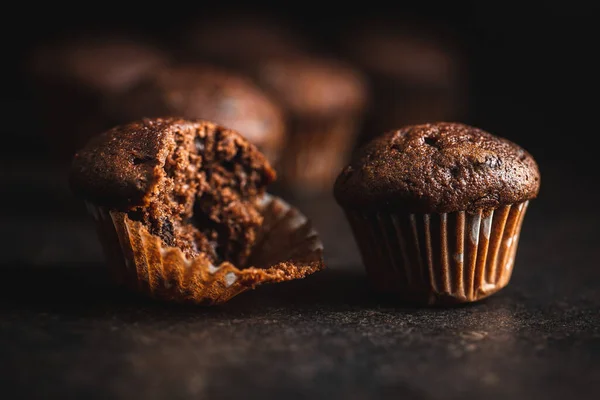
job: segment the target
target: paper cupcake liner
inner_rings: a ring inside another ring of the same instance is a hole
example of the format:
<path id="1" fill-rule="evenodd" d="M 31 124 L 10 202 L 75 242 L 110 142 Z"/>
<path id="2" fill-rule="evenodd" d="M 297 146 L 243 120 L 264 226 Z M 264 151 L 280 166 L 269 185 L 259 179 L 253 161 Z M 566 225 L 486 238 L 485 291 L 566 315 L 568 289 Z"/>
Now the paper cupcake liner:
<path id="1" fill-rule="evenodd" d="M 394 293 L 416 302 L 431 304 L 460 303 L 477 301 L 490 295 L 507 285 L 511 276 L 522 222 L 528 205 L 527 202 L 504 206 L 494 210 L 480 210 L 474 213 L 462 212 L 435 214 L 414 214 L 381 212 L 367 213 L 345 210 L 360 250 L 364 265 L 375 288 L 381 292 Z"/>
<path id="2" fill-rule="evenodd" d="M 279 171 L 281 171 L 283 184 L 295 192 L 302 194 L 320 193 L 325 191 L 329 192 L 338 174 L 346 162 L 355 142 L 359 123 L 354 117 L 342 116 L 324 120 L 299 120 L 292 123 L 291 133 L 288 137 L 284 153 L 280 159 Z"/>
<path id="3" fill-rule="evenodd" d="M 259 206 L 265 219 L 249 260 L 250 268 L 239 269 L 228 261 L 216 266 L 204 257 L 189 259 L 179 248 L 167 246 L 156 236 L 151 234 L 142 223 L 129 219 L 126 213 L 113 211 L 87 203 L 88 209 L 96 221 L 97 229 L 112 275 L 116 282 L 124 285 L 131 289 L 155 298 L 168 301 L 211 305 L 225 302 L 235 296 L 260 284 L 279 282 L 302 278 L 323 268 L 322 251 L 323 247 L 320 238 L 305 216 L 279 198 L 266 195 Z"/>

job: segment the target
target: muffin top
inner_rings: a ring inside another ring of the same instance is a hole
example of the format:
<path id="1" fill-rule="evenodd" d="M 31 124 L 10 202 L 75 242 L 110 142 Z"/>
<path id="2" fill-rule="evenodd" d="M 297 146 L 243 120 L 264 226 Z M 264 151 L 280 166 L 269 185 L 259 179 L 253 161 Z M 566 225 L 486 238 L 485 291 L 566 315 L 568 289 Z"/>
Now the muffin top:
<path id="1" fill-rule="evenodd" d="M 359 110 L 365 106 L 367 95 L 365 80 L 360 73 L 344 63 L 335 60 L 306 55 L 304 56 L 280 57 L 267 59 L 255 67 L 253 74 L 261 86 L 273 94 L 292 115 L 317 115 Z"/>
<path id="2" fill-rule="evenodd" d="M 131 121 L 146 117 L 157 117 L 173 115 L 189 118 L 199 118 L 212 121 L 241 133 L 251 142 L 260 147 L 266 142 L 281 143 L 285 132 L 283 115 L 279 107 L 260 89 L 248 79 L 231 72 L 207 65 L 190 64 L 159 68 L 118 99 L 114 112 L 119 115 L 119 122 Z"/>
<path id="3" fill-rule="evenodd" d="M 411 126 L 387 133 L 374 139 L 360 149 L 349 165 L 341 172 L 335 184 L 334 193 L 339 204 L 345 207 L 404 209 L 409 212 L 420 213 L 442 213 L 458 211 L 474 211 L 478 209 L 493 209 L 500 206 L 524 201 L 537 197 L 540 184 L 540 176 L 537 165 L 531 155 L 514 143 L 476 128 L 457 123 L 436 123 Z"/>
<path id="4" fill-rule="evenodd" d="M 62 81 L 69 81 L 100 93 L 110 95 L 126 90 L 148 71 L 167 62 L 167 56 L 159 49 L 147 43 L 132 36 L 102 35 L 85 35 L 74 39 L 70 39 L 54 43 L 41 48 L 33 55 L 31 68 L 33 73 L 40 78 Z"/>
<path id="5" fill-rule="evenodd" d="M 245 178 L 247 182 L 242 190 L 249 191 L 253 187 L 263 187 L 275 179 L 275 173 L 263 155 L 243 137 L 236 132 L 207 121 L 199 120 L 186 120 L 175 118 L 145 119 L 119 126 L 92 138 L 85 147 L 75 154 L 70 170 L 70 183 L 75 193 L 87 200 L 100 205 L 122 210 L 128 210 L 138 206 L 146 206 L 152 197 L 157 196 L 157 191 L 166 190 L 160 183 L 178 178 L 172 176 L 174 171 L 191 162 L 181 157 L 182 152 L 192 155 L 202 166 L 195 166 L 181 174 L 193 174 L 201 168 L 206 169 L 218 159 L 235 169 L 235 162 L 242 163 L 242 157 L 249 169 L 259 171 L 257 182 L 251 185 L 249 181 L 255 177 L 256 173 L 241 171 L 238 185 L 242 185 Z M 181 196 L 188 196 L 193 190 L 188 190 Z M 181 144 L 186 142 L 186 148 Z"/>

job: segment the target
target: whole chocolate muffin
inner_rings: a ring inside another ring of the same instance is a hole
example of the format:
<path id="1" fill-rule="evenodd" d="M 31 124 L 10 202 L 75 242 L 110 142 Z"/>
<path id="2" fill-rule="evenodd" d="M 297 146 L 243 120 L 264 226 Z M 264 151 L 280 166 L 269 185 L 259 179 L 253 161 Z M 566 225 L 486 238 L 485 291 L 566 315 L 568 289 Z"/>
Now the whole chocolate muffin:
<path id="1" fill-rule="evenodd" d="M 258 147 L 271 163 L 276 162 L 284 142 L 285 126 L 283 114 L 278 105 L 249 79 L 209 65 L 194 64 L 172 66 L 157 69 L 116 101 L 114 105 L 114 113 L 117 117 L 117 123 L 123 123 L 146 117 L 157 117 L 174 115 L 186 118 L 200 118 L 212 121 L 237 131 Z"/>
<path id="2" fill-rule="evenodd" d="M 334 196 L 346 213 L 361 251 L 363 261 L 376 288 L 384 292 L 392 292 L 411 300 L 433 304 L 475 301 L 488 296 L 506 286 L 511 276 L 521 226 L 529 200 L 537 196 L 540 185 L 540 176 L 537 165 L 531 155 L 512 142 L 472 127 L 456 123 L 437 123 L 411 126 L 380 136 L 361 148 L 353 160 L 342 172 L 335 183 Z"/>
<path id="3" fill-rule="evenodd" d="M 203 303 L 219 303 L 262 282 L 275 282 L 302 277 L 323 267 L 318 238 L 304 217 L 289 206 L 266 195 L 264 187 L 275 179 L 275 173 L 263 155 L 238 133 L 206 121 L 171 119 L 148 119 L 116 127 L 94 138 L 74 157 L 70 179 L 74 191 L 85 199 L 96 220 L 102 243 L 118 280 L 133 288 L 162 299 Z M 264 254 L 273 240 L 284 242 L 269 254 Z M 249 268 L 258 260 L 263 268 Z M 246 268 L 240 271 L 234 264 Z"/>
<path id="4" fill-rule="evenodd" d="M 75 38 L 71 38 L 50 43 L 35 49 L 31 56 L 29 68 L 32 80 L 32 87 L 43 122 L 44 135 L 60 156 L 67 155 L 69 159 L 75 150 L 85 143 L 90 136 L 101 132 L 111 126 L 111 122 L 107 117 L 105 107 L 106 102 L 129 88 L 150 71 L 159 66 L 167 63 L 167 57 L 165 53 L 151 44 L 131 35 L 101 34 L 86 34 Z"/>
<path id="5" fill-rule="evenodd" d="M 368 96 L 366 84 L 361 74 L 349 66 L 336 60 L 307 55 L 281 58 L 271 58 L 262 62 L 254 68 L 253 75 L 260 86 L 273 95 L 283 105 L 288 121 L 288 143 L 280 164 L 284 184 L 302 194 L 318 193 L 329 189 L 353 148 L 362 119 Z"/>
<path id="6" fill-rule="evenodd" d="M 467 98 L 466 61 L 458 40 L 454 40 L 451 34 L 422 26 L 395 21 L 391 24 L 379 21 L 378 23 L 352 29 L 351 34 L 344 36 L 343 47 L 347 56 L 367 74 L 373 87 L 373 105 L 368 116 L 368 129 L 365 129 L 366 136 L 360 141 L 369 140 L 369 132 L 384 132 L 402 126 L 425 123 L 430 121 L 461 120 L 467 113 Z"/>

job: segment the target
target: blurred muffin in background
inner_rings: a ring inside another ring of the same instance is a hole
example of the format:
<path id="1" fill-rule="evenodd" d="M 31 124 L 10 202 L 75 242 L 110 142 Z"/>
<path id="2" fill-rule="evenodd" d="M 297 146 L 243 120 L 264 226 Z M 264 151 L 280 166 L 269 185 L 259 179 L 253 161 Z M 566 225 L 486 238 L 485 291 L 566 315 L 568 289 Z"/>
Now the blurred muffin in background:
<path id="1" fill-rule="evenodd" d="M 205 61 L 238 68 L 257 63 L 261 59 L 278 56 L 290 56 L 306 50 L 308 44 L 304 37 L 280 16 L 274 16 L 266 13 L 230 11 L 225 14 L 207 14 L 193 21 L 181 34 L 182 58 Z"/>
<path id="2" fill-rule="evenodd" d="M 370 132 L 385 132 L 406 125 L 438 121 L 461 120 L 467 112 L 465 61 L 459 46 L 451 39 L 451 35 L 434 30 L 429 30 L 422 25 L 416 26 L 416 22 L 408 23 L 396 22 L 392 24 L 379 21 L 370 23 L 359 28 L 354 27 L 349 34 L 344 37 L 342 48 L 348 58 L 365 71 L 371 80 L 374 96 L 368 119 L 368 127 L 365 131 L 365 141 L 371 137 Z"/>
<path id="3" fill-rule="evenodd" d="M 111 99 L 129 89 L 149 72 L 168 62 L 168 57 L 162 50 L 134 35 L 102 34 L 87 34 L 76 37 L 60 40 L 38 47 L 31 53 L 29 69 L 33 94 L 41 121 L 42 135 L 53 149 L 59 160 L 72 156 L 72 152 L 86 142 L 89 137 L 110 127 L 111 121 L 107 118 L 105 106 Z"/>
<path id="4" fill-rule="evenodd" d="M 249 72 L 260 86 L 274 96 L 284 109 L 288 131 L 288 137 L 284 152 L 281 158 L 278 171 L 282 177 L 282 183 L 296 194 L 305 195 L 312 195 L 324 192 L 330 193 L 332 183 L 346 161 L 354 145 L 362 120 L 368 96 L 368 90 L 363 76 L 353 68 L 337 60 L 312 55 L 294 56 L 264 59 Z"/>
<path id="5" fill-rule="evenodd" d="M 259 148 L 271 162 L 275 164 L 284 142 L 285 131 L 284 118 L 281 110 L 271 99 L 248 78 L 229 71 L 205 64 L 172 65 L 157 69 L 117 99 L 111 106 L 115 122 L 119 124 L 146 117 L 176 116 L 191 119 L 199 118 L 212 121 L 239 132 Z"/>

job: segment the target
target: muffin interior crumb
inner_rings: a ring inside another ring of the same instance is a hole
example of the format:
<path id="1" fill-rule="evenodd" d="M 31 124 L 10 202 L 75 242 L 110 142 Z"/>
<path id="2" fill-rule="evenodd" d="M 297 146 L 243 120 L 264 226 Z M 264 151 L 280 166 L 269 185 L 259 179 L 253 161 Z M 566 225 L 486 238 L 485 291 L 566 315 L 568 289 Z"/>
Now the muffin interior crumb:
<path id="1" fill-rule="evenodd" d="M 149 194 L 145 205 L 132 209 L 129 213 L 129 218 L 143 222 L 152 233 L 160 237 L 167 245 L 178 247 L 190 258 L 204 254 L 214 264 L 229 261 L 239 266 L 244 266 L 263 219 L 256 205 L 263 194 L 266 184 L 273 179 L 274 172 L 257 152 L 249 149 L 250 144 L 241 137 L 223 128 L 208 124 L 197 127 L 181 126 L 174 131 L 174 139 L 169 145 L 168 154 L 163 167 L 157 170 L 157 183 Z M 134 160 L 134 164 L 152 161 L 139 158 Z"/>

